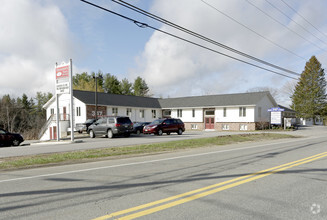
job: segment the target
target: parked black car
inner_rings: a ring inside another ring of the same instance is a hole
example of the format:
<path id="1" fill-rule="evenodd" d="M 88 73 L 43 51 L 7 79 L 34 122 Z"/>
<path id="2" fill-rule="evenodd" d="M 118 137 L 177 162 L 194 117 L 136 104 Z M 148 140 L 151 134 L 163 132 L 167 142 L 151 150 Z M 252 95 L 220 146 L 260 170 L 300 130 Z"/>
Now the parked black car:
<path id="1" fill-rule="evenodd" d="M 104 135 L 108 137 L 108 138 L 112 138 L 117 135 L 123 135 L 127 137 L 131 136 L 130 135 L 133 131 L 133 124 L 130 119 L 129 117 L 113 116 L 109 116 L 98 119 L 94 124 L 93 124 L 89 126 L 88 131 L 89 134 L 91 138 L 93 138 L 98 135 Z"/>
<path id="2" fill-rule="evenodd" d="M 151 123 L 149 122 L 137 122 L 133 124 L 133 133 L 134 133 L 138 135 L 139 135 L 144 132 L 143 131 L 144 126 L 148 125 L 149 124 Z"/>
<path id="3" fill-rule="evenodd" d="M 24 141 L 23 137 L 19 134 L 15 133 L 11 133 L 3 129 L 0 129 L 0 146 L 18 146 Z"/>
<path id="4" fill-rule="evenodd" d="M 80 133 L 87 132 L 90 125 L 91 125 L 96 122 L 96 119 L 88 119 L 83 123 L 77 123 L 76 126 L 76 131 L 78 131 Z"/>
<path id="5" fill-rule="evenodd" d="M 150 124 L 145 126 L 143 129 L 143 133 L 146 134 L 154 134 L 161 135 L 164 133 L 166 133 L 168 135 L 173 132 L 177 132 L 178 135 L 183 135 L 181 134 L 185 131 L 185 127 L 184 124 L 180 119 L 168 118 L 166 119 L 158 119 L 154 121 Z"/>

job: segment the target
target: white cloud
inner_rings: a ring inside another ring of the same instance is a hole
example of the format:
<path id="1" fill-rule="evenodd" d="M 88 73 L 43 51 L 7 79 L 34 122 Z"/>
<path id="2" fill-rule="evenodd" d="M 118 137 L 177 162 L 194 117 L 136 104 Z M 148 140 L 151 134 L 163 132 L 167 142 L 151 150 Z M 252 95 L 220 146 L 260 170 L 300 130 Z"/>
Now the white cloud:
<path id="1" fill-rule="evenodd" d="M 279 89 L 288 79 L 238 62 L 155 31 L 147 43 L 142 54 L 137 59 L 140 68 L 131 72 L 135 74 L 140 74 L 151 87 L 152 93 L 165 96 L 177 96 L 244 92 L 250 88 L 269 86 Z M 155 14 L 182 26 L 243 52 L 294 71 L 301 73 L 305 64 L 304 60 L 287 52 L 232 21 L 200 1 L 180 0 L 178 1 L 155 1 L 151 10 Z M 267 38 L 307 59 L 319 51 L 308 43 L 262 13 L 245 1 L 222 1 L 206 0 L 206 1 Z M 161 30 L 167 30 L 176 34 L 227 54 L 232 54 L 220 48 L 198 40 L 162 25 Z M 264 1 L 250 1 L 274 16 L 279 14 Z M 327 19 L 325 11 L 315 7 L 315 14 L 309 17 L 314 21 L 317 17 L 322 21 Z M 292 22 L 288 21 L 280 16 L 276 18 L 292 27 Z M 304 15 L 306 11 L 307 4 L 300 4 L 301 11 Z M 236 56 L 247 61 L 244 57 Z M 290 12 L 290 16 L 296 16 Z"/>
<path id="2" fill-rule="evenodd" d="M 0 73 L 1 77 L 0 84 L 0 95 L 7 94 L 21 95 L 25 93 L 32 96 L 38 91 L 50 92 L 54 92 L 54 64 L 63 60 L 68 61 L 73 52 L 72 38 L 65 18 L 58 7 L 52 4 L 46 2 L 29 0 L 6 0 L 1 3 L 0 12 Z"/>

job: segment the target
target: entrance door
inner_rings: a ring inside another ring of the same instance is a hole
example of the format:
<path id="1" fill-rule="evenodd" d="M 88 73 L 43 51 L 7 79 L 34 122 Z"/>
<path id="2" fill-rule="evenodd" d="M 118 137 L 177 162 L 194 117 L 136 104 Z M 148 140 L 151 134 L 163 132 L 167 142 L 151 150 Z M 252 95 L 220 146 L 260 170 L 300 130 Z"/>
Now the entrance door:
<path id="1" fill-rule="evenodd" d="M 53 128 L 53 135 L 54 133 L 53 138 L 56 139 L 57 139 L 57 128 L 55 125 Z"/>
<path id="2" fill-rule="evenodd" d="M 209 117 L 211 118 L 207 117 L 209 118 L 205 118 L 205 129 L 214 129 L 214 117 Z"/>
<path id="3" fill-rule="evenodd" d="M 66 112 L 66 107 L 63 107 L 63 120 L 66 120 L 67 115 Z"/>

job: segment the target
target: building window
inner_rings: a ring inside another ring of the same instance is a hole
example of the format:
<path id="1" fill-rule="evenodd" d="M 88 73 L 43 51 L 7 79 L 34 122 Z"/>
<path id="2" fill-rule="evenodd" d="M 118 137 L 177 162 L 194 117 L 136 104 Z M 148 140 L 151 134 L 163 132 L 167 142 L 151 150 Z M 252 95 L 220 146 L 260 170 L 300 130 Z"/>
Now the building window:
<path id="1" fill-rule="evenodd" d="M 145 110 L 141 109 L 143 110 L 140 110 L 140 118 L 144 118 L 145 116 Z"/>
<path id="2" fill-rule="evenodd" d="M 195 109 L 192 109 L 192 116 L 194 119 L 195 115 Z"/>
<path id="3" fill-rule="evenodd" d="M 54 115 L 54 108 L 51 108 L 50 111 L 51 115 Z"/>
<path id="4" fill-rule="evenodd" d="M 261 118 L 262 116 L 262 108 L 260 107 L 258 107 L 258 117 Z"/>
<path id="5" fill-rule="evenodd" d="M 245 124 L 241 124 L 240 126 L 240 130 L 248 130 L 248 126 Z"/>
<path id="6" fill-rule="evenodd" d="M 76 116 L 81 116 L 81 107 L 76 107 Z"/>
<path id="7" fill-rule="evenodd" d="M 118 108 L 112 108 L 112 113 L 113 115 L 117 115 L 118 113 Z"/>
<path id="8" fill-rule="evenodd" d="M 191 124 L 191 129 L 198 129 L 198 125 L 196 124 Z"/>
<path id="9" fill-rule="evenodd" d="M 227 108 L 225 106 L 223 109 L 223 117 L 227 117 Z"/>
<path id="10" fill-rule="evenodd" d="M 213 110 L 206 110 L 205 113 L 205 115 L 210 116 L 215 115 L 215 111 Z"/>
<path id="11" fill-rule="evenodd" d="M 170 117 L 171 115 L 171 110 L 163 110 L 163 116 L 167 116 Z"/>
<path id="12" fill-rule="evenodd" d="M 222 130 L 229 130 L 230 129 L 228 124 L 223 124 L 222 126 Z"/>
<path id="13" fill-rule="evenodd" d="M 156 118 L 156 110 L 152 110 L 152 118 Z"/>
<path id="14" fill-rule="evenodd" d="M 126 110 L 126 114 L 127 116 L 131 116 L 132 110 L 131 108 L 127 108 Z"/>
<path id="15" fill-rule="evenodd" d="M 182 117 L 182 109 L 177 109 L 177 117 Z"/>
<path id="16" fill-rule="evenodd" d="M 246 107 L 240 107 L 239 110 L 239 117 L 246 117 Z"/>

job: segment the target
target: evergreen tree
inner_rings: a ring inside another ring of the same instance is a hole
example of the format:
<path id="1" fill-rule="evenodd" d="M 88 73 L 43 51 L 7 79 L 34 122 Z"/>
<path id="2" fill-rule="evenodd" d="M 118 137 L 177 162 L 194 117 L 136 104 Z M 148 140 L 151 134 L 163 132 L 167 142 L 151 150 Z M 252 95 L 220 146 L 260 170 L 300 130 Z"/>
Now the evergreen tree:
<path id="1" fill-rule="evenodd" d="M 324 71 L 321 67 L 320 62 L 313 55 L 306 64 L 305 69 L 302 73 L 300 78 L 296 86 L 293 95 L 291 96 L 292 102 L 291 108 L 296 111 L 299 117 L 307 118 L 311 118 L 315 119 L 316 116 L 321 116 L 325 113 L 324 109 L 326 109 L 326 80 Z"/>
<path id="2" fill-rule="evenodd" d="M 104 83 L 103 88 L 104 86 L 104 90 L 106 93 L 117 94 L 122 94 L 121 88 L 121 84 L 119 80 L 118 80 L 116 76 L 112 75 L 109 73 L 107 73 L 104 78 Z"/>
<path id="3" fill-rule="evenodd" d="M 136 96 L 148 96 L 149 89 L 145 81 L 141 77 L 137 77 L 134 82 L 133 87 L 135 97 Z"/>
<path id="4" fill-rule="evenodd" d="M 126 95 L 133 95 L 132 88 L 132 83 L 129 82 L 128 79 L 124 78 L 121 82 L 121 94 Z"/>

